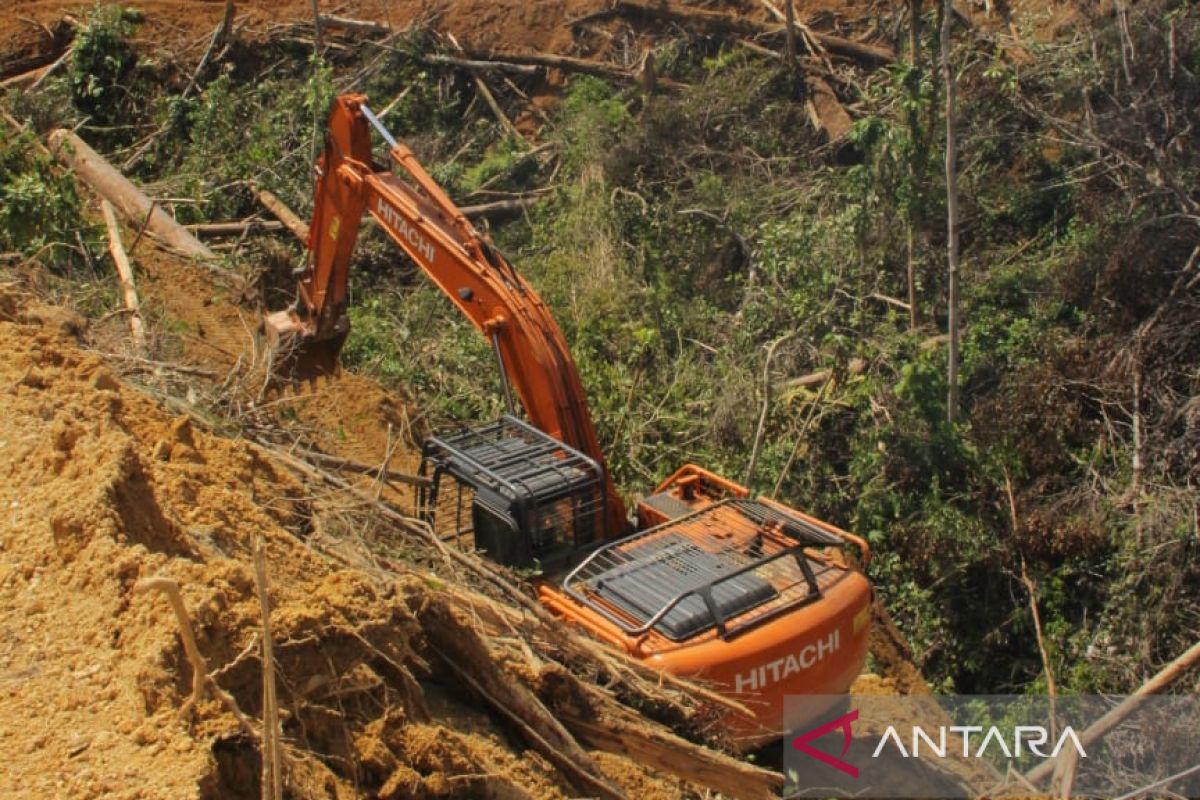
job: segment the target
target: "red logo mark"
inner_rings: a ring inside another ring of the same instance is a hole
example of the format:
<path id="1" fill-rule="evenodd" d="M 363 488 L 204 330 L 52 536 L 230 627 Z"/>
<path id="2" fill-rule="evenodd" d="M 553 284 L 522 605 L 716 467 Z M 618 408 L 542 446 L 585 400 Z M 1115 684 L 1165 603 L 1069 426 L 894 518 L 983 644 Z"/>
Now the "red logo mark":
<path id="1" fill-rule="evenodd" d="M 858 768 L 834 756 L 810 746 L 809 742 L 818 739 L 835 730 L 841 729 L 844 735 L 844 739 L 841 756 L 845 756 L 851 744 L 852 738 L 852 723 L 858 719 L 859 714 L 858 710 L 853 710 L 844 715 L 809 731 L 795 738 L 791 743 L 794 748 L 856 779 L 860 776 Z"/>

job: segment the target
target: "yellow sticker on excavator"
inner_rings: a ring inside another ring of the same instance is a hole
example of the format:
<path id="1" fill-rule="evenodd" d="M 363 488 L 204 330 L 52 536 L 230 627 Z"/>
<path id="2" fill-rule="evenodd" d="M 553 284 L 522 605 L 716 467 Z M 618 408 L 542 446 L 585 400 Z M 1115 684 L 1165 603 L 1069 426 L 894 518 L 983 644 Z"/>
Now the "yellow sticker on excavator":
<path id="1" fill-rule="evenodd" d="M 864 606 L 853 618 L 852 623 L 853 633 L 857 634 L 868 624 L 870 616 L 870 606 Z"/>
<path id="2" fill-rule="evenodd" d="M 329 228 L 329 238 L 333 241 L 337 240 L 340 228 L 340 217 L 336 215 L 332 219 Z"/>

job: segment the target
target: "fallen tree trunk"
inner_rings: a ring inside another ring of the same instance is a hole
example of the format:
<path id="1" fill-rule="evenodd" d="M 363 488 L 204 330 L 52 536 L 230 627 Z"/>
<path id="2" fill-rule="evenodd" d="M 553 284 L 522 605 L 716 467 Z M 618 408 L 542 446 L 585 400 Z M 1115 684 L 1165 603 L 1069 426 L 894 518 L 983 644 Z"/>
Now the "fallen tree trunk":
<path id="1" fill-rule="evenodd" d="M 895 52 L 889 47 L 864 43 L 848 39 L 838 36 L 810 30 L 805 33 L 810 36 L 819 44 L 831 53 L 862 62 L 868 65 L 880 65 L 894 63 L 896 59 Z"/>
<path id="2" fill-rule="evenodd" d="M 311 450 L 301 450 L 301 454 L 306 460 L 329 467 L 361 474 L 372 475 L 381 475 L 385 481 L 401 483 L 414 486 L 431 486 L 431 480 L 424 476 L 401 472 L 389 469 L 380 472 L 380 468 L 336 456 Z"/>
<path id="3" fill-rule="evenodd" d="M 536 75 L 540 68 L 536 65 L 512 63 L 508 62 L 462 58 L 439 54 L 421 55 L 421 60 L 427 63 L 453 66 L 471 70 L 488 71 L 501 71 L 528 76 Z"/>
<path id="4" fill-rule="evenodd" d="M 1200 664 L 1200 642 L 1198 642 L 1167 665 L 1141 686 L 1130 696 L 1085 729 L 1079 736 L 1080 743 L 1085 748 L 1104 736 L 1131 714 L 1137 710 L 1146 696 L 1156 694 L 1166 689 L 1190 670 Z M 1054 772 L 1062 757 L 1076 752 L 1068 749 L 1064 751 L 1063 756 L 1046 760 L 1025 775 L 1025 779 L 1034 785 L 1049 776 Z"/>
<path id="5" fill-rule="evenodd" d="M 0 69 L 0 80 L 4 81 L 2 85 L 7 86 L 10 79 L 18 79 L 28 76 L 48 67 L 62 57 L 64 53 L 63 49 L 41 53 L 22 59 L 13 61 Z"/>
<path id="6" fill-rule="evenodd" d="M 254 193 L 260 203 L 270 211 L 302 242 L 307 243 L 309 236 L 309 225 L 305 222 L 274 194 L 268 190 L 255 188 Z"/>
<path id="7" fill-rule="evenodd" d="M 250 221 L 194 224 L 185 226 L 187 230 L 196 235 L 211 236 L 217 237 L 222 236 L 237 236 L 253 231 L 275 231 L 284 229 L 284 223 L 276 221 L 248 220 Z"/>
<path id="8" fill-rule="evenodd" d="M 831 86 L 824 80 L 815 76 L 808 76 L 807 81 L 809 92 L 808 105 L 814 118 L 815 125 L 825 133 L 830 142 L 835 142 L 843 138 L 853 127 L 853 120 L 837 98 Z"/>
<path id="9" fill-rule="evenodd" d="M 385 24 L 367 20 L 363 20 L 324 14 L 320 14 L 319 19 L 320 27 L 325 28 L 350 31 L 356 33 L 371 35 L 387 35 L 393 32 L 391 27 Z"/>
<path id="10" fill-rule="evenodd" d="M 559 769 L 579 790 L 610 800 L 623 800 L 625 794 L 609 784 L 588 754 L 545 706 L 535 694 L 499 667 L 482 637 L 471 627 L 463 622 L 444 600 L 426 597 L 429 601 L 412 609 L 430 643 L 450 669 L 469 679 L 469 683 L 498 711 L 524 726 L 531 745 Z"/>
<path id="11" fill-rule="evenodd" d="M 466 54 L 471 58 L 500 63 L 537 66 L 584 74 L 631 83 L 638 82 L 640 76 L 636 72 L 601 62 L 581 58 L 540 53 L 494 53 L 474 52 Z M 662 87 L 674 89 L 686 88 L 686 84 L 659 78 L 656 83 Z"/>
<path id="12" fill-rule="evenodd" d="M 544 199 L 545 195 L 509 199 L 462 207 L 461 211 L 467 218 L 494 217 L 500 217 L 517 214 L 525 209 L 537 204 L 540 200 Z"/>
<path id="13" fill-rule="evenodd" d="M 233 26 L 235 13 L 235 6 L 232 0 L 226 0 L 224 12 L 222 20 L 212 35 L 209 45 L 198 64 L 182 94 L 184 98 L 188 97 L 191 93 L 199 88 L 203 75 L 215 56 L 225 47 Z"/>
<path id="14" fill-rule="evenodd" d="M 665 729 L 658 730 L 632 720 L 615 720 L 606 715 L 602 724 L 592 718 L 560 711 L 560 715 L 569 728 L 589 747 L 626 756 L 639 764 L 673 774 L 695 784 L 739 800 L 774 800 L 780 796 L 784 781 L 782 774 L 766 770 L 701 747 L 670 733 Z"/>
<path id="15" fill-rule="evenodd" d="M 72 169 L 76 175 L 110 203 L 127 218 L 137 223 L 147 220 L 146 229 L 171 248 L 191 257 L 203 259 L 215 259 L 214 253 L 148 198 L 142 191 L 74 133 L 64 129 L 57 129 L 48 136 L 49 149 L 60 162 Z"/>
<path id="16" fill-rule="evenodd" d="M 31 91 L 37 88 L 55 71 L 67 61 L 73 52 L 73 48 L 68 48 L 55 60 L 49 64 L 15 75 L 0 82 L 0 89 L 15 88 Z"/>

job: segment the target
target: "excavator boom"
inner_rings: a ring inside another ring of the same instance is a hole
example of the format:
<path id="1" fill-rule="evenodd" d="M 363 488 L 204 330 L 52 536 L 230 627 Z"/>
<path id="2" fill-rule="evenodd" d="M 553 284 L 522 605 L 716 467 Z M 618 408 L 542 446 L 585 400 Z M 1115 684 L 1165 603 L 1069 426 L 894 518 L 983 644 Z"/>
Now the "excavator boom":
<path id="1" fill-rule="evenodd" d="M 604 471 L 608 535 L 620 535 L 627 527 L 625 508 L 608 475 L 580 379 L 564 338 L 544 302 L 489 241 L 478 232 L 416 160 L 411 150 L 387 134 L 390 158 L 408 180 L 374 165 L 369 134 L 373 117 L 362 95 L 343 95 L 335 101 L 318 170 L 315 204 L 309 236 L 309 259 L 299 280 L 296 306 L 267 318 L 270 334 L 281 339 L 298 334 L 305 341 L 333 341 L 338 347 L 347 332 L 348 270 L 364 212 L 373 216 L 390 236 L 494 346 L 505 390 L 514 389 L 532 425 L 593 459 Z"/>
<path id="2" fill-rule="evenodd" d="M 348 268 L 363 216 L 369 214 L 493 345 L 510 412 L 497 421 L 426 440 L 420 471 L 430 479 L 418 494 L 418 512 L 432 521 L 450 518 L 449 531 L 435 525 L 448 541 L 472 535 L 475 548 L 502 565 L 557 574 L 559 579 L 537 581 L 539 600 L 563 619 L 667 672 L 709 680 L 753 710 L 752 716 L 727 718 L 725 727 L 747 747 L 779 736 L 787 694 L 836 694 L 846 691 L 866 660 L 871 586 L 844 549 L 853 544 L 865 566 L 870 550 L 860 538 L 767 498 L 753 498 L 747 489 L 693 465 L 684 466 L 637 504 L 637 526 L 632 526 L 604 462 L 579 376 L 562 334 L 546 305 L 496 248 L 473 227 L 407 148 L 389 135 L 358 94 L 335 100 L 318 172 L 307 265 L 300 278 L 294 307 L 267 317 L 268 333 L 277 339 L 339 348 L 347 333 Z M 389 168 L 375 164 L 369 135 L 373 125 L 388 143 Z M 518 398 L 527 418 L 517 415 L 511 394 Z"/>

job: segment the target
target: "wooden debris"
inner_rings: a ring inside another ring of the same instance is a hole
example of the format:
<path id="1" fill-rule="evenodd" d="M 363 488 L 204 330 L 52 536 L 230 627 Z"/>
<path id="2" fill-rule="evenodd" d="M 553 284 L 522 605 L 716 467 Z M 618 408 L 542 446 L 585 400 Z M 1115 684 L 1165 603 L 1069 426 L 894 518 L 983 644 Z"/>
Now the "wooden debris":
<path id="1" fill-rule="evenodd" d="M 868 296 L 885 304 L 890 305 L 908 312 L 911 307 L 909 303 L 893 297 L 876 292 L 873 292 Z"/>
<path id="2" fill-rule="evenodd" d="M 207 223 L 186 225 L 185 228 L 196 235 L 217 237 L 226 236 L 238 236 L 257 231 L 277 231 L 285 228 L 284 223 L 277 221 L 268 221 L 252 219 L 247 221 L 233 222 Z"/>
<path id="3" fill-rule="evenodd" d="M 281 200 L 269 190 L 255 188 L 254 193 L 260 203 L 270 211 L 302 242 L 307 243 L 309 238 L 309 225 L 305 222 Z"/>
<path id="4" fill-rule="evenodd" d="M 764 769 L 694 744 L 663 729 L 654 728 L 629 716 L 619 720 L 605 714 L 601 723 L 589 715 L 559 711 L 560 715 L 575 734 L 590 747 L 626 756 L 641 765 L 673 774 L 695 784 L 739 800 L 772 800 L 779 797 L 784 781 L 782 774 Z"/>
<path id="5" fill-rule="evenodd" d="M 122 242 L 118 222 L 113 208 L 107 199 L 101 199 L 101 208 L 109 239 L 109 250 L 117 269 L 125 306 L 129 311 L 129 326 L 136 345 L 140 349 L 145 347 L 145 326 L 140 314 L 140 306 L 135 285 L 133 269 Z"/>
<path id="6" fill-rule="evenodd" d="M 311 450 L 298 451 L 303 458 L 316 464 L 360 474 L 374 475 L 381 474 L 385 481 L 405 484 L 415 486 L 427 486 L 431 484 L 431 480 L 423 476 L 387 469 L 380 472 L 379 467 L 360 463 L 347 459 Z"/>
<path id="7" fill-rule="evenodd" d="M 275 664 L 273 654 L 273 639 L 270 618 L 270 608 L 264 544 L 262 536 L 257 535 L 254 544 L 254 560 L 255 580 L 262 621 L 263 693 L 263 711 L 262 796 L 271 800 L 282 800 L 282 761 L 280 720 L 275 681 Z"/>
<path id="8" fill-rule="evenodd" d="M 31 91 L 36 89 L 59 68 L 68 61 L 73 52 L 73 48 L 68 48 L 56 59 L 49 64 L 37 67 L 31 70 L 14 75 L 0 82 L 0 89 L 15 88 Z"/>
<path id="9" fill-rule="evenodd" d="M 394 32 L 387 24 L 366 20 L 362 20 L 326 14 L 318 14 L 319 27 L 330 29 L 349 31 L 355 33 L 370 35 L 388 35 Z"/>
<path id="10" fill-rule="evenodd" d="M 440 54 L 429 54 L 421 56 L 421 60 L 429 64 L 448 65 L 470 70 L 487 71 L 501 71 L 528 76 L 538 75 L 540 68 L 536 65 L 512 63 L 500 61 L 462 58 Z"/>
<path id="11" fill-rule="evenodd" d="M 232 29 L 235 13 L 235 4 L 230 0 L 226 0 L 222 21 L 214 31 L 207 49 L 199 62 L 182 94 L 183 99 L 187 97 L 198 88 L 204 73 L 215 56 L 222 52 L 228 41 Z"/>
<path id="12" fill-rule="evenodd" d="M 520 141 L 525 142 L 524 137 L 511 121 L 500 106 L 484 80 L 480 75 L 472 71 L 472 77 L 478 92 L 507 134 Z"/>
<path id="13" fill-rule="evenodd" d="M 479 633 L 463 622 L 446 602 L 435 597 L 413 609 L 431 646 L 438 652 L 446 666 L 466 679 L 494 709 L 521 726 L 531 745 L 568 777 L 578 790 L 610 800 L 620 800 L 625 795 L 609 783 L 587 753 L 534 693 L 498 665 Z"/>
<path id="14" fill-rule="evenodd" d="M 37 54 L 30 57 L 10 62 L 0 73 L 0 87 L 8 87 L 10 79 L 34 79 L 39 71 L 46 68 L 62 57 L 63 49 L 57 49 L 50 52 Z M 34 78 L 27 78 L 32 74 Z"/>
<path id="15" fill-rule="evenodd" d="M 830 142 L 840 141 L 853 127 L 853 120 L 837 98 L 831 86 L 822 78 L 810 75 L 807 79 L 808 93 L 806 105 L 815 127 L 824 132 Z"/>
<path id="16" fill-rule="evenodd" d="M 830 380 L 833 376 L 832 370 L 820 370 L 818 371 L 777 383 L 774 387 L 775 391 L 782 391 L 790 389 L 805 388 L 812 388 L 820 386 Z"/>
<path id="17" fill-rule="evenodd" d="M 461 207 L 461 211 L 467 218 L 496 217 L 501 217 L 518 214 L 525 209 L 537 204 L 540 200 L 544 199 L 544 194 L 535 195 Z"/>
<path id="18" fill-rule="evenodd" d="M 480 52 L 467 54 L 469 58 L 516 65 L 529 65 L 561 70 L 567 72 L 587 74 L 628 83 L 639 83 L 639 75 L 637 71 L 629 70 L 594 60 L 543 53 L 513 53 L 509 52 L 495 53 Z M 674 89 L 686 88 L 686 84 L 661 78 L 656 79 L 659 87 Z"/>
<path id="19" fill-rule="evenodd" d="M 727 14 L 695 8 L 683 9 L 628 0 L 619 0 L 607 8 L 570 21 L 574 24 L 616 17 L 670 22 L 688 28 L 711 34 L 726 34 L 745 37 L 779 37 L 785 35 L 785 26 L 773 27 Z M 814 39 L 830 52 L 870 65 L 886 64 L 895 62 L 895 53 L 890 47 L 864 43 L 825 33 L 810 32 Z"/>
<path id="20" fill-rule="evenodd" d="M 230 693 L 219 686 L 207 671 L 207 664 L 196 643 L 192 625 L 177 582 L 169 578 L 159 576 L 140 580 L 133 588 L 133 592 L 144 593 L 156 590 L 165 594 L 176 617 L 185 652 L 193 670 L 193 692 L 184 709 L 194 707 L 202 700 L 206 692 L 210 692 L 219 699 L 234 716 L 243 732 L 256 743 L 262 740 L 262 734 L 240 708 L 236 700 Z"/>
<path id="21" fill-rule="evenodd" d="M 173 249 L 192 257 L 203 259 L 215 259 L 214 253 L 160 208 L 153 206 L 151 200 L 137 187 L 73 132 L 58 128 L 48 136 L 49 148 L 56 158 L 74 171 L 76 175 L 116 208 L 125 217 L 138 223 L 148 218 L 147 230 Z"/>
<path id="22" fill-rule="evenodd" d="M 484 582 L 498 588 L 505 598 L 521 609 L 521 617 L 536 628 L 536 637 L 547 642 L 573 664 L 595 666 L 607 685 L 617 685 L 641 707 L 668 706 L 678 715 L 687 718 L 689 710 L 699 707 L 748 716 L 752 713 L 741 703 L 689 680 L 665 673 L 595 640 L 567 629 L 542 605 L 511 582 L 496 568 L 476 556 L 445 545 L 426 524 L 398 512 L 394 507 L 346 481 L 269 442 L 256 440 L 266 454 L 309 478 L 324 482 L 348 492 L 364 502 L 377 513 L 437 550 L 447 563 L 463 567 Z M 208 423 L 190 407 L 182 407 L 184 411 L 202 424 Z M 678 701 L 669 701 L 663 696 L 668 688 L 678 694 Z"/>
<path id="23" fill-rule="evenodd" d="M 1087 727 L 1079 736 L 1080 744 L 1086 748 L 1104 736 L 1140 707 L 1144 697 L 1164 691 L 1195 667 L 1200 665 L 1200 641 L 1164 667 L 1123 701 L 1106 713 L 1098 720 Z M 1060 757 L 1046 760 L 1024 775 L 1026 780 L 1035 785 L 1052 774 L 1059 765 Z M 1072 748 L 1065 748 L 1063 755 L 1076 753 Z"/>

